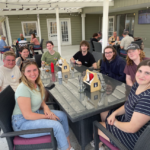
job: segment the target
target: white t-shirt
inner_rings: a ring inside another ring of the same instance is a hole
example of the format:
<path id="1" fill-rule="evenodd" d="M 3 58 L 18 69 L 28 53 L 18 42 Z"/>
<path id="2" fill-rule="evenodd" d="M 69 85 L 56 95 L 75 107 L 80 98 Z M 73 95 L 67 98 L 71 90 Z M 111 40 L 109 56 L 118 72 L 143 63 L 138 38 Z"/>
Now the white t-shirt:
<path id="1" fill-rule="evenodd" d="M 17 87 L 19 84 L 19 80 L 21 76 L 21 73 L 18 67 L 18 66 L 15 65 L 12 69 L 7 68 L 3 66 L 0 66 L 0 83 L 1 91 L 5 89 L 9 84 L 15 92 L 17 88 Z"/>

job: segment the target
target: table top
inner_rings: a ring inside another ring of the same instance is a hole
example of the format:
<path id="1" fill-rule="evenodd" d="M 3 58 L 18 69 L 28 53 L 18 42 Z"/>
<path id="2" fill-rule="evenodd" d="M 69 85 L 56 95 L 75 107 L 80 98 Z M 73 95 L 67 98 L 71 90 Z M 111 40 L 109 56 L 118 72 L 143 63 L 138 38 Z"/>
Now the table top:
<path id="1" fill-rule="evenodd" d="M 127 98 L 127 96 L 130 90 L 130 87 L 125 84 L 118 81 L 95 71 L 92 72 L 96 72 L 100 80 L 102 88 L 100 91 L 92 92 L 92 93 L 88 91 L 85 89 L 85 91 L 81 93 L 78 92 L 79 83 L 78 78 L 78 76 L 84 76 L 85 74 L 85 70 L 89 68 L 82 66 L 74 66 L 74 69 L 73 69 L 66 73 L 62 73 L 62 78 L 58 78 L 57 75 L 57 71 L 60 69 L 55 69 L 55 73 L 51 73 L 43 71 L 41 71 L 41 78 L 43 82 L 44 86 L 52 82 L 55 82 L 55 88 L 53 88 L 50 92 L 54 97 L 58 103 L 67 114 L 71 121 L 74 122 L 81 120 L 105 111 L 123 105 Z"/>

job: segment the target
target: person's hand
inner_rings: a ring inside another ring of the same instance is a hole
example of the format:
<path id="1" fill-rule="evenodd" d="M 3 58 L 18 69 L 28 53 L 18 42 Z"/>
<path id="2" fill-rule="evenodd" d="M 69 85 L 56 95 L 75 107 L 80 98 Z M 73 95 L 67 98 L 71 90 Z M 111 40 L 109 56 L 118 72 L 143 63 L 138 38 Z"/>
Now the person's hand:
<path id="1" fill-rule="evenodd" d="M 114 125 L 114 122 L 118 119 L 115 118 L 116 116 L 113 112 L 107 119 L 108 124 L 110 125 Z"/>
<path id="2" fill-rule="evenodd" d="M 82 62 L 80 61 L 76 61 L 76 64 L 81 65 L 82 65 Z"/>
<path id="3" fill-rule="evenodd" d="M 46 105 L 44 108 L 44 113 L 47 118 L 53 120 L 57 120 L 55 121 L 60 120 L 54 113 L 50 111 L 49 107 Z"/>

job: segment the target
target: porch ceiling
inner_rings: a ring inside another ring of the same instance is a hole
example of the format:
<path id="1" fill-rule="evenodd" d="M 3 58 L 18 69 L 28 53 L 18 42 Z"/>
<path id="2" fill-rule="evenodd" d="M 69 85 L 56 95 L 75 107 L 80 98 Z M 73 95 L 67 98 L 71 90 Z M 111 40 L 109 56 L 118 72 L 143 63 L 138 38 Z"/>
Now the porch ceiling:
<path id="1" fill-rule="evenodd" d="M 82 8 L 88 7 L 92 7 L 103 6 L 103 1 L 105 0 L 0 0 L 0 15 L 8 15 L 33 14 L 38 14 L 51 13 L 55 13 L 55 8 L 58 7 L 60 13 L 65 13 L 78 12 L 82 12 Z M 109 4 L 110 6 L 114 6 L 114 0 L 108 0 L 110 1 Z"/>

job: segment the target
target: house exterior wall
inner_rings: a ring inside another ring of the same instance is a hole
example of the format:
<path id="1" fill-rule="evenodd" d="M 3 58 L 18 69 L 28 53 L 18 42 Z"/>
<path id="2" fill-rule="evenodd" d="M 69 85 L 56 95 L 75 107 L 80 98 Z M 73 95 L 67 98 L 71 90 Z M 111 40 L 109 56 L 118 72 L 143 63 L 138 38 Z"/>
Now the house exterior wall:
<path id="1" fill-rule="evenodd" d="M 10 29 L 11 31 L 12 41 L 18 38 L 20 34 L 21 32 L 22 34 L 22 27 L 21 22 L 24 21 L 37 21 L 37 15 L 17 15 L 19 16 L 14 15 L 10 15 L 9 18 Z M 70 16 L 70 14 L 60 14 L 60 18 L 70 18 L 71 26 L 71 31 L 72 45 L 78 45 L 82 39 L 81 24 L 81 15 L 75 16 Z M 56 18 L 56 15 L 54 14 L 41 14 L 40 17 L 41 36 L 42 39 L 44 39 L 43 46 L 45 49 L 46 45 L 46 41 L 48 41 L 47 19 L 54 18 Z M 30 41 L 30 38 L 27 38 L 28 41 Z"/>
<path id="2" fill-rule="evenodd" d="M 101 26 L 99 26 L 99 19 L 100 15 L 92 14 L 86 14 L 85 21 L 85 39 L 88 40 L 91 38 L 92 38 L 92 36 L 93 34 L 98 32 L 99 30 L 100 28 L 101 30 Z"/>
<path id="3" fill-rule="evenodd" d="M 122 11 L 109 13 L 109 16 L 115 16 L 115 31 L 116 29 L 116 21 L 117 15 L 122 14 L 135 13 L 135 17 L 134 30 L 134 36 L 137 37 L 141 37 L 143 39 L 145 47 L 148 48 L 150 47 L 150 24 L 138 24 L 138 11 L 141 10 L 145 10 L 142 8 L 140 9 L 135 9 L 126 11 Z M 96 28 L 90 27 L 92 26 L 88 23 L 86 25 L 85 31 L 86 30 L 85 32 L 90 34 L 86 34 L 86 39 L 89 39 L 95 31 L 98 32 L 99 30 L 97 26 L 97 28 L 95 27 Z M 91 23 L 94 25 L 98 23 L 99 19 L 97 14 L 92 14 L 92 21 Z M 90 22 L 91 19 L 91 14 L 86 14 L 85 22 Z M 101 32 L 102 18 L 102 14 L 98 15 L 100 16 L 100 30 Z"/>
<path id="4" fill-rule="evenodd" d="M 12 42 L 14 42 L 12 41 L 18 38 L 19 38 L 20 34 L 20 33 L 24 33 L 22 31 L 22 27 L 21 22 L 24 21 L 37 21 L 37 15 L 27 15 L 29 16 L 25 15 L 17 15 L 19 16 L 13 15 L 15 16 L 8 16 L 9 18 L 10 31 L 11 31 Z M 27 41 L 30 41 L 30 38 L 27 38 Z"/>
<path id="5" fill-rule="evenodd" d="M 70 16 L 70 14 L 60 14 L 60 16 L 58 17 L 63 18 L 70 18 L 71 26 L 71 31 L 72 45 L 78 45 L 82 39 L 82 34 L 81 30 L 82 32 L 81 25 L 81 15 L 75 16 Z M 40 17 L 41 34 L 41 37 L 44 38 L 44 47 L 46 47 L 46 41 L 48 41 L 48 34 L 47 23 L 47 19 L 56 18 L 56 15 L 54 14 L 50 14 L 44 15 L 46 14 L 41 14 Z"/>

